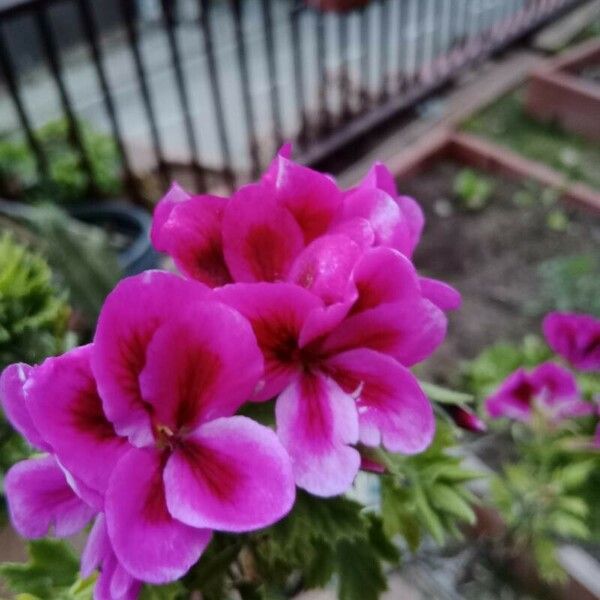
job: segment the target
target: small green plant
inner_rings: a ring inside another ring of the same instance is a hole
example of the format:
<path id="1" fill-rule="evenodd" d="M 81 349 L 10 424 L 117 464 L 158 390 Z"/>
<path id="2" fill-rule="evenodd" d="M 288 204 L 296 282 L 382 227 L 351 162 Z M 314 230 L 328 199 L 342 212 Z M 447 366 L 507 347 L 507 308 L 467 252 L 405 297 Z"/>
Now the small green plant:
<path id="1" fill-rule="evenodd" d="M 49 355 L 63 350 L 69 312 L 64 296 L 54 285 L 50 268 L 43 258 L 15 241 L 12 235 L 6 232 L 0 236 L 0 369 L 12 362 L 20 361 L 34 363 Z"/>
<path id="2" fill-rule="evenodd" d="M 460 203 L 461 207 L 467 210 L 474 211 L 483 209 L 489 201 L 494 190 L 494 182 L 490 179 L 482 175 L 471 169 L 463 169 L 457 175 L 453 184 L 453 190 Z"/>
<path id="3" fill-rule="evenodd" d="M 61 119 L 49 123 L 37 130 L 34 134 L 47 159 L 48 172 L 45 177 L 40 178 L 37 172 L 35 158 L 25 140 L 3 139 L 0 143 L 0 191 L 3 195 L 19 199 L 36 200 L 42 199 L 60 202 L 70 202 L 83 199 L 89 191 L 89 181 L 83 165 L 78 154 L 70 143 L 68 121 Z M 78 125 L 95 184 L 97 195 L 110 197 L 118 194 L 121 188 L 119 157 L 114 140 L 109 136 L 96 132 L 88 123 L 81 121 Z"/>

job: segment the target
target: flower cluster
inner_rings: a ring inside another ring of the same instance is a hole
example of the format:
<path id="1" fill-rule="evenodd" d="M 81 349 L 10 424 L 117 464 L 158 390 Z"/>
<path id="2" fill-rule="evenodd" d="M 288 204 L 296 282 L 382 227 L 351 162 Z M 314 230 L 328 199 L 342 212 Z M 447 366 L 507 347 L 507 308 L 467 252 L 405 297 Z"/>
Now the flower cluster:
<path id="1" fill-rule="evenodd" d="M 197 560 L 210 541 L 212 531 L 243 532 L 265 527 L 280 519 L 293 505 L 296 485 L 317 496 L 334 496 L 348 491 L 361 465 L 360 447 L 382 447 L 389 451 L 409 454 L 423 451 L 433 438 L 435 423 L 432 407 L 408 368 L 428 357 L 446 337 L 446 311 L 459 307 L 461 297 L 449 285 L 419 276 L 410 260 L 423 228 L 423 214 L 413 199 L 398 195 L 390 172 L 377 164 L 359 186 L 342 192 L 333 179 L 292 162 L 284 147 L 259 182 L 242 187 L 231 198 L 189 195 L 175 184 L 156 208 L 152 233 L 155 248 L 171 255 L 184 277 L 155 270 L 122 281 L 108 297 L 101 312 L 93 342 L 35 366 L 13 364 L 2 373 L 0 392 L 5 412 L 17 430 L 42 454 L 13 466 L 5 482 L 12 521 L 19 532 L 29 538 L 44 536 L 53 525 L 55 535 L 70 535 L 95 518 L 81 563 L 84 576 L 99 568 L 101 573 L 95 592 L 97 598 L 136 598 L 141 582 L 162 583 L 180 578 Z M 274 401 L 275 431 L 237 413 L 244 403 Z"/>
<path id="2" fill-rule="evenodd" d="M 537 413 L 542 416 L 546 422 L 556 425 L 568 419 L 591 415 L 599 412 L 600 408 L 584 399 L 579 389 L 574 375 L 567 369 L 554 362 L 545 362 L 529 372 L 522 368 L 512 373 L 486 401 L 486 410 L 493 419 L 503 417 L 529 423 Z M 600 320 L 588 315 L 555 312 L 547 315 L 543 323 L 543 331 L 549 346 L 558 355 L 579 370 L 591 372 L 600 372 Z M 596 437 L 600 441 L 600 425 Z"/>

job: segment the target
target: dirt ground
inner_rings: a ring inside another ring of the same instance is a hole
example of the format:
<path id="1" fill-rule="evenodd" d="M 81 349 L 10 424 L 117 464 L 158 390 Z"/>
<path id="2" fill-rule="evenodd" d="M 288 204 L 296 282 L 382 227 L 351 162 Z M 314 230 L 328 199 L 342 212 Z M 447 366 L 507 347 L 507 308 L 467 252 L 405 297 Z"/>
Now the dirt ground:
<path id="1" fill-rule="evenodd" d="M 540 331 L 541 316 L 534 308 L 540 289 L 539 265 L 550 258 L 585 254 L 600 256 L 600 218 L 585 212 L 566 208 L 568 222 L 564 231 L 553 230 L 547 225 L 548 214 L 563 205 L 547 206 L 533 192 L 531 206 L 517 205 L 513 200 L 516 193 L 523 188 L 523 184 L 493 178 L 494 190 L 487 206 L 479 211 L 469 211 L 459 208 L 453 194 L 453 181 L 462 166 L 449 162 L 439 162 L 426 171 L 399 185 L 400 192 L 414 197 L 421 203 L 426 215 L 426 225 L 423 237 L 414 257 L 416 265 L 421 272 L 444 280 L 455 286 L 463 295 L 463 307 L 450 315 L 449 334 L 445 343 L 425 366 L 426 375 L 444 381 L 451 380 L 458 360 L 472 358 L 488 345 L 502 340 L 519 341 L 525 334 Z"/>

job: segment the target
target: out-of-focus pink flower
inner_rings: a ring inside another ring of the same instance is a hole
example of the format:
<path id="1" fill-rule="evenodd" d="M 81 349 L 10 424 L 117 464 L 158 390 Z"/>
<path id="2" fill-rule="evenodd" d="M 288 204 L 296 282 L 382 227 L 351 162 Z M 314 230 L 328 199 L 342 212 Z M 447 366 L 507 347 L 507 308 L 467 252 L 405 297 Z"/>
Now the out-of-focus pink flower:
<path id="1" fill-rule="evenodd" d="M 351 276 L 357 294 L 348 301 L 327 305 L 322 298 L 299 286 L 290 284 L 232 284 L 217 291 L 216 296 L 238 310 L 250 321 L 265 359 L 265 384 L 254 396 L 258 402 L 276 397 L 277 432 L 292 459 L 297 484 L 313 494 L 327 496 L 343 493 L 352 483 L 360 465 L 360 455 L 353 446 L 359 441 L 368 446 L 383 446 L 393 452 L 414 453 L 422 451 L 431 441 L 434 430 L 433 411 L 416 380 L 406 367 L 422 360 L 434 350 L 445 335 L 446 320 L 442 312 L 422 296 L 418 277 L 410 261 L 400 253 L 388 248 L 369 250 L 359 261 Z"/>
<path id="2" fill-rule="evenodd" d="M 492 418 L 506 418 L 528 422 L 532 419 L 534 412 L 540 412 L 551 422 L 556 423 L 569 418 L 590 415 L 594 410 L 593 404 L 583 400 L 578 390 L 576 380 L 569 371 L 551 362 L 547 362 L 540 365 L 532 371 L 528 372 L 521 368 L 516 371 L 507 378 L 497 391 L 486 400 L 486 409 Z"/>
<path id="3" fill-rule="evenodd" d="M 600 319 L 584 314 L 553 312 L 546 316 L 543 323 L 544 336 L 552 350 L 568 361 L 576 368 L 583 371 L 600 371 Z"/>
<path id="4" fill-rule="evenodd" d="M 476 433 L 482 433 L 487 431 L 487 426 L 475 413 L 465 407 L 454 405 L 444 405 L 444 408 L 449 415 L 460 428 Z"/>
<path id="5" fill-rule="evenodd" d="M 185 281 L 167 273 L 151 272 L 122 281 L 107 298 L 100 316 L 94 342 L 92 365 L 106 413 L 117 430 L 131 441 L 123 455 L 112 467 L 105 498 L 104 509 L 110 542 L 120 565 L 134 578 L 159 584 L 182 576 L 198 558 L 210 540 L 212 529 L 237 532 L 268 526 L 290 510 L 295 493 L 290 461 L 274 432 L 246 418 L 232 415 L 252 394 L 262 374 L 262 359 L 249 323 L 236 311 L 207 297 L 202 286 L 196 290 L 187 289 L 200 284 Z M 87 460 L 103 462 L 101 451 Z"/>

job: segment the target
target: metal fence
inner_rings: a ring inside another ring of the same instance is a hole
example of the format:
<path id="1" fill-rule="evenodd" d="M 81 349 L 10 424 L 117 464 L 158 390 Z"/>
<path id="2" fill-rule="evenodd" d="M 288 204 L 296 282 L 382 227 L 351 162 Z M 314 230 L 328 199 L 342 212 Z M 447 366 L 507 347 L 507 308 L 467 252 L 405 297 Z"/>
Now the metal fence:
<path id="1" fill-rule="evenodd" d="M 284 140 L 295 141 L 296 155 L 309 164 L 321 159 L 453 79 L 462 69 L 502 48 L 575 4 L 578 0 L 374 0 L 355 10 L 328 13 L 298 0 L 5 0 L 0 6 L 0 131 L 6 136 L 24 136 L 35 158 L 39 178 L 47 175 L 48 159 L 36 133 L 41 124 L 66 117 L 69 141 L 88 180 L 91 196 L 96 183 L 82 131 L 83 121 L 114 137 L 130 195 L 140 195 L 140 173 L 155 173 L 163 188 L 182 167 L 194 176 L 192 184 L 199 192 L 223 184 L 231 186 L 257 174 Z"/>

